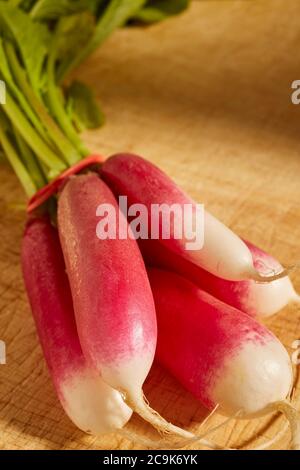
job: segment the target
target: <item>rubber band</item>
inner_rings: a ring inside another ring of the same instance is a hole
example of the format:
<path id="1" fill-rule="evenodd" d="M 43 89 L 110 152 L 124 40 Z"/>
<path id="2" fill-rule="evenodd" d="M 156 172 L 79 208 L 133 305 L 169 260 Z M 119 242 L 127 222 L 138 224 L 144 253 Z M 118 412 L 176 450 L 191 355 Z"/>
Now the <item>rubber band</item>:
<path id="1" fill-rule="evenodd" d="M 27 213 L 29 214 L 39 207 L 44 203 L 52 196 L 57 193 L 63 184 L 66 178 L 76 174 L 92 165 L 97 164 L 103 163 L 104 157 L 97 155 L 92 155 L 87 157 L 82 160 L 66 170 L 62 173 L 56 178 L 48 184 L 36 192 L 29 201 L 27 205 Z"/>

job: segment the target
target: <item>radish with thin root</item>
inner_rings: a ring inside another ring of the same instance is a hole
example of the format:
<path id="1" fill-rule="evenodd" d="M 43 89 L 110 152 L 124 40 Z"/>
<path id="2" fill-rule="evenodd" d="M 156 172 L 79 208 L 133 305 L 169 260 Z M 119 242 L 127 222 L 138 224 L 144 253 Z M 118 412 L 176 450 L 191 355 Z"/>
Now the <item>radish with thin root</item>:
<path id="1" fill-rule="evenodd" d="M 117 223 L 121 222 L 127 230 L 127 219 L 119 212 L 119 208 L 113 194 L 103 181 L 94 173 L 72 177 L 64 187 L 58 201 L 58 228 L 71 289 L 79 337 L 84 354 L 88 361 L 96 367 L 106 383 L 121 393 L 126 403 L 136 412 L 160 431 L 173 433 L 188 438 L 194 435 L 167 422 L 149 407 L 143 396 L 142 387 L 151 367 L 155 353 L 157 337 L 157 330 L 155 308 L 152 293 L 141 253 L 134 238 L 119 239 L 121 237 L 100 239 L 98 224 L 103 224 L 107 212 L 115 211 Z"/>
<path id="2" fill-rule="evenodd" d="M 172 252 L 160 244 L 155 240 L 140 240 L 140 247 L 147 265 L 172 271 L 177 273 L 188 279 L 196 284 L 201 288 L 220 300 L 254 317 L 267 317 L 276 313 L 285 307 L 290 303 L 300 303 L 300 296 L 296 293 L 292 283 L 288 276 L 268 283 L 259 283 L 253 280 L 235 281 L 228 281 L 220 278 L 213 275 L 181 256 Z M 278 272 L 283 269 L 279 262 L 273 257 L 249 242 L 245 241 L 252 255 L 255 268 L 263 275 L 269 276 L 271 268 L 274 272 Z"/>
<path id="3" fill-rule="evenodd" d="M 67 414 L 76 426 L 85 432 L 97 435 L 111 432 L 121 429 L 131 417 L 132 411 L 124 402 L 119 392 L 108 386 L 101 378 L 95 368 L 90 367 L 84 358 L 78 337 L 73 310 L 72 300 L 57 231 L 50 223 L 48 219 L 34 219 L 27 224 L 22 244 L 22 262 L 23 274 L 38 334 L 49 370 L 60 401 Z"/>
<path id="4" fill-rule="evenodd" d="M 227 227 L 205 210 L 204 217 L 204 246 L 200 249 L 186 249 L 186 237 L 177 237 L 176 234 L 182 230 L 182 221 L 175 217 L 171 229 L 170 237 L 163 239 L 162 235 L 158 241 L 166 248 L 218 277 L 234 281 L 250 279 L 260 282 L 269 282 L 287 276 L 287 269 L 267 276 L 255 269 L 251 252 L 245 243 Z M 189 227 L 197 227 L 196 213 L 197 209 L 196 203 L 188 196 L 165 174 L 151 163 L 140 157 L 132 154 L 119 154 L 111 157 L 102 164 L 101 176 L 117 196 L 128 196 L 128 204 L 143 204 L 147 209 L 149 217 L 149 234 L 151 233 L 152 223 L 159 224 L 159 234 L 163 232 L 161 217 L 153 221 L 150 216 L 154 204 L 162 208 L 180 206 L 183 213 L 185 204 L 192 208 L 189 218 Z"/>
<path id="5" fill-rule="evenodd" d="M 157 359 L 197 398 L 210 410 L 219 404 L 218 411 L 230 417 L 240 411 L 242 418 L 252 418 L 262 416 L 273 411 L 280 411 L 287 417 L 292 433 L 292 448 L 300 451 L 300 418 L 298 413 L 290 403 L 288 398 L 293 385 L 292 365 L 288 353 L 277 338 L 264 326 L 260 325 L 254 318 L 216 299 L 186 279 L 174 273 L 150 268 L 148 272 L 155 301 L 158 325 Z"/>

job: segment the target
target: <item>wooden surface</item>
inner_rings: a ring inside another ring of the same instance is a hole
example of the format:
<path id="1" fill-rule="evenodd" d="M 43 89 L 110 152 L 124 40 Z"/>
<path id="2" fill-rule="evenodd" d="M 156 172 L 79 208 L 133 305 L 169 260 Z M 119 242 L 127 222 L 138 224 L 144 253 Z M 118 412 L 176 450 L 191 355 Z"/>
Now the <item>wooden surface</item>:
<path id="1" fill-rule="evenodd" d="M 300 259 L 300 108 L 292 105 L 290 99 L 292 81 L 300 78 L 299 54 L 300 34 L 299 4 L 294 0 L 261 0 L 257 1 L 197 1 L 185 15 L 144 30 L 121 30 L 79 70 L 79 76 L 93 86 L 107 115 L 107 124 L 101 131 L 86 134 L 85 138 L 93 150 L 107 154 L 127 150 L 142 154 L 162 167 L 187 191 L 239 234 L 273 253 L 286 265 Z M 20 243 L 25 217 L 23 212 L 14 208 L 25 199 L 10 168 L 1 166 L 0 185 L 1 203 L 0 281 L 0 338 L 7 343 L 7 365 L 0 367 L 0 442 L 8 449 L 125 449 L 134 447 L 132 443 L 117 435 L 100 438 L 85 436 L 72 425 L 64 414 L 55 396 L 37 339 L 22 280 L 19 263 Z M 159 367 L 155 366 L 144 390 L 152 406 L 173 422 L 196 432 L 205 413 L 199 404 Z M 252 445 L 276 434 L 283 425 L 284 418 L 275 416 L 265 419 L 232 423 L 213 436 L 219 443 L 237 445 Z M 300 336 L 300 312 L 290 306 L 267 323 L 290 351 L 292 342 Z M 149 437 L 156 437 L 155 432 L 137 417 L 133 417 L 128 428 Z M 288 447 L 288 434 L 277 443 L 280 448 Z M 220 417 L 215 415 L 210 424 L 220 423 Z M 300 292 L 300 277 L 294 282 Z"/>

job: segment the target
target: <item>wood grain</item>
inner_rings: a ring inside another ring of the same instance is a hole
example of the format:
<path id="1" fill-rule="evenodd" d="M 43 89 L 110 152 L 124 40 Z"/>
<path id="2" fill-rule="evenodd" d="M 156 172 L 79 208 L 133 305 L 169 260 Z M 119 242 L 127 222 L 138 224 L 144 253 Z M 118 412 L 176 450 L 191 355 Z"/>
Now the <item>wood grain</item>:
<path id="1" fill-rule="evenodd" d="M 232 1 L 196 1 L 189 11 L 182 16 L 144 30 L 132 29 L 119 31 L 76 74 L 93 87 L 107 115 L 107 124 L 101 131 L 86 133 L 85 138 L 91 149 L 106 155 L 126 150 L 142 154 L 163 168 L 189 193 L 238 233 L 271 252 L 287 265 L 300 259 L 300 108 L 291 104 L 291 81 L 300 78 L 299 59 L 300 28 L 297 2 L 290 0 Z M 15 206 L 24 202 L 24 196 L 9 167 L 1 166 L 0 183 L 1 206 L 0 281 L 0 338 L 7 343 L 7 365 L 0 367 L 0 442 L 6 449 L 115 449 L 142 448 L 117 435 L 95 438 L 84 435 L 75 428 L 64 414 L 55 396 L 42 356 L 25 293 L 19 265 L 20 242 L 25 219 L 24 212 Z M 146 386 L 146 393 L 152 406 L 173 422 L 196 432 L 206 411 L 162 369 L 155 365 Z M 283 426 L 284 418 L 276 416 L 258 420 L 233 422 L 213 436 L 220 444 L 252 445 L 276 434 Z M 290 306 L 267 323 L 290 351 L 292 342 L 300 336 L 300 312 Z M 155 431 L 135 416 L 127 428 L 149 437 L 156 437 Z M 288 434 L 277 443 L 279 448 L 288 448 L 289 438 Z M 222 422 L 219 416 L 213 416 L 210 424 Z M 300 292 L 300 279 L 295 275 L 295 284 Z"/>

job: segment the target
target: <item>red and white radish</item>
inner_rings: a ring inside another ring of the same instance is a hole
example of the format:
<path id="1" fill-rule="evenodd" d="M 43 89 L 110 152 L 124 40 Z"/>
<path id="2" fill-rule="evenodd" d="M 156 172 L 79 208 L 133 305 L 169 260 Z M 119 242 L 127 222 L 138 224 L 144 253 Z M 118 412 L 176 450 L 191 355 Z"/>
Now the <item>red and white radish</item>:
<path id="1" fill-rule="evenodd" d="M 140 247 L 147 265 L 165 269 L 175 272 L 190 280 L 215 297 L 232 306 L 254 317 L 258 316 L 265 317 L 271 316 L 279 311 L 291 302 L 299 303 L 300 296 L 296 293 L 289 276 L 275 280 L 269 283 L 259 283 L 252 280 L 236 281 L 227 281 L 213 275 L 181 256 L 172 252 L 160 244 L 155 240 L 140 240 Z M 271 268 L 277 273 L 283 269 L 279 262 L 273 257 L 249 242 L 245 241 L 252 255 L 255 268 L 263 275 L 268 275 Z"/>
<path id="2" fill-rule="evenodd" d="M 240 280 L 251 279 L 263 282 L 268 282 L 286 276 L 286 272 L 282 270 L 278 273 L 271 273 L 271 268 L 268 276 L 262 275 L 255 269 L 251 252 L 245 243 L 227 227 L 205 210 L 204 219 L 204 245 L 202 249 L 196 250 L 186 250 L 186 238 L 178 239 L 173 235 L 183 227 L 175 227 L 178 222 L 175 218 L 170 239 L 159 238 L 159 242 L 165 247 L 214 275 L 227 280 Z M 183 207 L 188 204 L 192 208 L 190 226 L 196 226 L 196 203 L 180 189 L 176 185 L 171 179 L 155 166 L 141 157 L 130 154 L 118 154 L 105 161 L 101 170 L 102 177 L 117 196 L 127 196 L 129 205 L 138 203 L 145 205 L 150 216 L 152 205 L 166 205 L 170 207 L 175 204 Z"/>
<path id="3" fill-rule="evenodd" d="M 94 173 L 72 177 L 66 184 L 59 198 L 58 207 L 58 228 L 69 279 L 80 342 L 85 356 L 97 369 L 107 384 L 121 392 L 127 404 L 135 411 L 160 430 L 173 432 L 186 438 L 193 435 L 168 423 L 150 409 L 143 397 L 142 387 L 154 359 L 157 337 L 156 315 L 152 293 L 141 253 L 135 240 L 130 238 L 122 239 L 114 238 L 99 239 L 96 234 L 97 227 L 104 213 L 99 210 L 99 206 L 115 211 L 117 223 L 121 222 L 127 228 L 127 221 L 122 214 L 112 193 L 103 181 Z"/>
<path id="4" fill-rule="evenodd" d="M 98 435 L 121 429 L 131 417 L 132 411 L 124 402 L 119 392 L 108 386 L 101 378 L 95 368 L 89 366 L 84 358 L 78 337 L 73 310 L 72 299 L 65 268 L 57 231 L 50 223 L 48 219 L 34 219 L 27 225 L 23 239 L 22 248 L 22 266 L 25 283 L 43 352 L 57 393 L 64 410 L 77 427 L 86 432 Z"/>
<path id="5" fill-rule="evenodd" d="M 158 335 L 157 358 L 175 377 L 209 409 L 219 405 L 218 410 L 229 417 L 240 411 L 245 418 L 260 416 L 275 410 L 284 412 L 290 422 L 293 434 L 293 449 L 300 449 L 300 418 L 287 399 L 293 385 L 292 365 L 288 353 L 276 337 L 253 318 L 211 296 L 186 279 L 174 273 L 150 268 L 148 272 L 155 301 L 158 321 Z"/>

